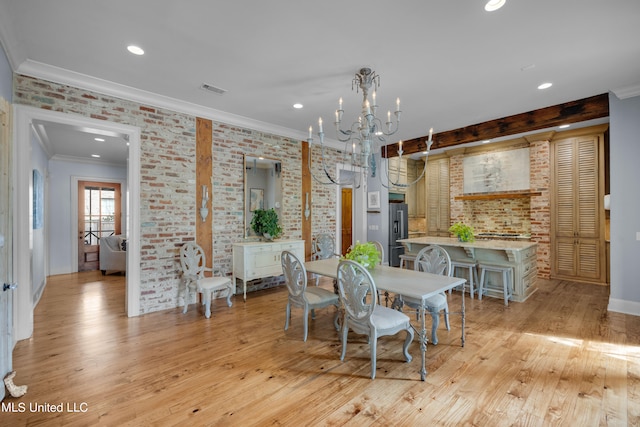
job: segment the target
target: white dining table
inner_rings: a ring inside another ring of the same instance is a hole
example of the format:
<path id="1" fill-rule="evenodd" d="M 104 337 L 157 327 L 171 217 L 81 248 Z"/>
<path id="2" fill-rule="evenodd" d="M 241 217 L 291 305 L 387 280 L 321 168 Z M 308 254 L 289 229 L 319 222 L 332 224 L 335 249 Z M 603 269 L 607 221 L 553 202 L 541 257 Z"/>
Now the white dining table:
<path id="1" fill-rule="evenodd" d="M 464 332 L 465 324 L 465 310 L 464 285 L 467 279 L 428 273 L 382 265 L 377 265 L 374 269 L 369 270 L 377 288 L 389 292 L 417 299 L 422 301 L 418 319 L 421 328 L 417 331 L 420 342 L 420 347 L 422 359 L 422 365 L 420 370 L 421 380 L 426 381 L 426 364 L 427 336 L 426 331 L 424 301 L 430 297 L 460 286 L 462 290 L 461 307 L 461 344 L 464 348 L 465 338 Z M 339 258 L 331 258 L 327 259 L 306 262 L 305 267 L 308 272 L 337 279 L 337 269 L 339 262 Z"/>

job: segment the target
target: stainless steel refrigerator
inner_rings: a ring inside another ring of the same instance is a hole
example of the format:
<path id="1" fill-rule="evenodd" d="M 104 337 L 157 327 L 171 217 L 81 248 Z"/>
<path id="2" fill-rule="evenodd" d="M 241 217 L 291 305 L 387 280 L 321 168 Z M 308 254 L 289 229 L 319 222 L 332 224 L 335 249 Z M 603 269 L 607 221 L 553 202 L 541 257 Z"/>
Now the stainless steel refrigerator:
<path id="1" fill-rule="evenodd" d="M 400 267 L 400 255 L 404 254 L 404 246 L 397 241 L 399 240 L 408 238 L 408 205 L 404 203 L 389 203 L 389 266 Z"/>

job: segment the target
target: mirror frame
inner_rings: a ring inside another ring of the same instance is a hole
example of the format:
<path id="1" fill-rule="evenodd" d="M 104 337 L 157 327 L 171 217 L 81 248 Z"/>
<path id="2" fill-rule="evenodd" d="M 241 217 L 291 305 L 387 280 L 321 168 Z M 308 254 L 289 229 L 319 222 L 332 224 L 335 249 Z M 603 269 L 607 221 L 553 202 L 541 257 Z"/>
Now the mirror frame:
<path id="1" fill-rule="evenodd" d="M 244 154 L 243 170 L 244 170 L 243 182 L 244 190 L 244 203 L 243 207 L 244 217 L 244 238 L 258 238 L 250 227 L 251 219 L 250 200 L 252 187 L 250 181 L 248 174 L 248 168 L 255 165 L 259 169 L 271 169 L 271 177 L 270 182 L 274 182 L 272 189 L 268 185 L 262 188 L 265 203 L 262 208 L 265 209 L 275 208 L 278 214 L 280 224 L 282 225 L 283 190 L 282 171 L 282 161 L 278 159 L 270 158 L 262 156 L 256 156 Z M 270 165 L 265 168 L 257 165 Z M 274 174 L 278 174 L 280 178 L 276 178 Z M 252 188 L 259 191 L 261 188 Z"/>

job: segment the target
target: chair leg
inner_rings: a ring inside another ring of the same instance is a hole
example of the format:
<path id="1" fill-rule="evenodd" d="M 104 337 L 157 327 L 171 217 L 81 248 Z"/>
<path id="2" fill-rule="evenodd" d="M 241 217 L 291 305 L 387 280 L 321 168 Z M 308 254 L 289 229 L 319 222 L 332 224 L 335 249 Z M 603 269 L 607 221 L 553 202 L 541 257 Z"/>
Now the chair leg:
<path id="1" fill-rule="evenodd" d="M 229 287 L 227 289 L 227 295 L 226 300 L 227 298 L 227 303 L 228 307 L 231 307 L 232 305 L 231 297 L 232 295 L 232 288 L 230 284 Z"/>
<path id="2" fill-rule="evenodd" d="M 203 296 L 205 307 L 205 316 L 207 319 L 211 317 L 211 291 L 209 290 L 204 290 L 203 292 Z"/>
<path id="3" fill-rule="evenodd" d="M 371 337 L 371 335 L 369 341 L 370 346 L 371 368 L 371 379 L 375 379 L 376 370 L 376 366 L 377 342 L 377 336 Z"/>
<path id="4" fill-rule="evenodd" d="M 309 311 L 307 306 L 305 306 L 303 310 L 303 329 L 304 327 L 303 341 L 305 342 L 307 341 L 308 331 L 308 323 Z M 311 310 L 313 317 L 314 310 Z"/>
<path id="5" fill-rule="evenodd" d="M 290 302 L 288 302 L 286 308 L 286 318 L 285 323 L 284 330 L 288 330 L 290 318 L 291 310 L 291 306 Z"/>
<path id="6" fill-rule="evenodd" d="M 484 286 L 485 270 L 483 269 L 482 268 L 481 272 L 479 284 L 478 289 L 478 299 L 481 300 L 482 300 L 482 298 L 484 290 Z"/>
<path id="7" fill-rule="evenodd" d="M 183 314 L 187 314 L 186 313 L 188 309 L 189 299 L 189 282 L 185 282 L 184 297 L 184 305 Z"/>
<path id="8" fill-rule="evenodd" d="M 447 330 L 450 330 L 449 313 L 449 311 L 448 306 L 444 308 L 445 328 L 446 327 Z"/>
<path id="9" fill-rule="evenodd" d="M 409 353 L 409 346 L 413 340 L 414 336 L 414 332 L 412 327 L 410 325 L 407 330 L 407 336 L 404 343 L 403 348 L 403 353 L 405 357 L 405 359 L 407 363 L 411 361 L 412 357 Z"/>
<path id="10" fill-rule="evenodd" d="M 344 317 L 342 328 L 342 350 L 340 360 L 344 361 L 346 354 L 347 341 L 348 331 L 347 321 L 346 316 Z"/>
<path id="11" fill-rule="evenodd" d="M 431 313 L 432 319 L 432 344 L 437 346 L 438 342 L 437 334 L 437 330 L 440 321 L 439 316 L 440 318 L 439 313 Z"/>

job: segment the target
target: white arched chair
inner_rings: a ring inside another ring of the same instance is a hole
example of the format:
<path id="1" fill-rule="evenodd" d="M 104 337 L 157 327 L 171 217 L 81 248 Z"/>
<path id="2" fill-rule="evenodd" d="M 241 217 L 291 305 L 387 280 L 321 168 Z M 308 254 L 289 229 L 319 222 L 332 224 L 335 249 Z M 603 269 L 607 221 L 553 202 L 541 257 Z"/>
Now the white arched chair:
<path id="1" fill-rule="evenodd" d="M 335 252 L 335 242 L 334 238 L 331 234 L 325 233 L 320 233 L 312 238 L 311 257 L 311 261 L 326 259 L 336 257 L 341 256 Z M 319 278 L 320 276 L 314 274 L 316 287 L 318 284 Z"/>
<path id="2" fill-rule="evenodd" d="M 193 242 L 188 242 L 183 245 L 180 250 L 180 261 L 183 275 L 184 307 L 183 313 L 187 312 L 191 292 L 202 293 L 202 302 L 205 306 L 205 317 L 210 319 L 211 313 L 211 300 L 215 291 L 226 291 L 227 306 L 231 307 L 232 303 L 230 298 L 233 293 L 232 287 L 231 278 L 227 277 L 205 277 L 204 271 L 213 271 L 212 268 L 207 268 L 203 250 L 200 246 Z"/>
<path id="3" fill-rule="evenodd" d="M 450 276 L 452 271 L 450 258 L 447 252 L 441 247 L 437 245 L 429 245 L 419 251 L 414 262 L 414 270 Z M 443 292 L 427 299 L 424 305 L 426 310 L 431 314 L 432 320 L 432 325 L 431 342 L 435 345 L 438 343 L 437 330 L 440 320 L 440 311 L 444 311 L 445 323 L 446 329 L 450 330 L 448 303 L 446 294 Z M 421 302 L 412 298 L 400 296 L 396 296 L 392 307 L 401 309 L 404 304 L 416 310 L 420 308 Z"/>
<path id="4" fill-rule="evenodd" d="M 332 305 L 336 306 L 336 313 L 334 319 L 334 324 L 337 330 L 339 329 L 338 320 L 339 298 L 335 293 L 320 287 L 307 287 L 307 273 L 303 263 L 298 259 L 296 255 L 288 251 L 283 251 L 281 255 L 281 263 L 285 280 L 288 291 L 288 300 L 286 308 L 286 318 L 284 330 L 288 330 L 291 313 L 291 306 L 299 307 L 303 309 L 303 318 L 304 340 L 306 342 L 308 334 L 308 322 L 309 310 L 313 319 L 315 319 L 315 309 L 322 308 Z"/>
<path id="5" fill-rule="evenodd" d="M 376 369 L 376 353 L 378 337 L 390 335 L 394 335 L 403 330 L 408 333 L 403 346 L 403 351 L 406 361 L 410 362 L 412 358 L 407 350 L 413 338 L 414 334 L 409 317 L 399 311 L 377 304 L 377 290 L 373 279 L 368 271 L 359 263 L 347 260 L 339 262 L 337 274 L 340 300 L 344 310 L 344 316 L 342 324 L 342 346 L 341 361 L 345 358 L 349 328 L 359 334 L 367 335 L 370 347 L 371 367 L 371 378 L 375 379 Z"/>

